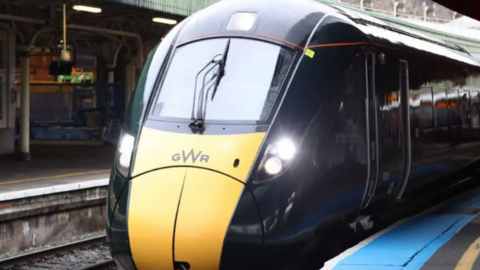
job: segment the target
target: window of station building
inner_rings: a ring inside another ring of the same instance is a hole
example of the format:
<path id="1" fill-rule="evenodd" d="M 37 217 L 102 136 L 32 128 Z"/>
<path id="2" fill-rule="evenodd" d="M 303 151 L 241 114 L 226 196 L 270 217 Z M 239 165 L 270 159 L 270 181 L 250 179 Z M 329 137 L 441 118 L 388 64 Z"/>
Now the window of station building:
<path id="1" fill-rule="evenodd" d="M 3 83 L 0 79 L 0 120 L 4 119 L 3 118 L 3 110 L 4 108 L 3 103 L 5 99 L 4 96 L 6 96 L 6 92 L 4 91 L 3 90 Z M 2 123 L 0 121 L 0 128 Z M 1 76 L 0 78 L 1 80 Z"/>
<path id="2" fill-rule="evenodd" d="M 4 40 L 0 39 L 0 69 L 5 69 L 6 63 L 7 65 L 6 61 L 7 49 L 6 51 L 7 47 L 5 45 Z"/>
<path id="3" fill-rule="evenodd" d="M 8 91 L 2 86 L 4 86 L 4 82 L 3 77 L 0 77 L 0 128 L 6 127 L 7 123 L 4 116 L 6 116 L 6 111 L 8 107 L 7 104 L 7 93 Z M 5 65 L 6 65 L 5 61 L 7 52 L 5 47 L 4 44 L 4 39 L 0 39 L 0 69 L 5 69 Z"/>

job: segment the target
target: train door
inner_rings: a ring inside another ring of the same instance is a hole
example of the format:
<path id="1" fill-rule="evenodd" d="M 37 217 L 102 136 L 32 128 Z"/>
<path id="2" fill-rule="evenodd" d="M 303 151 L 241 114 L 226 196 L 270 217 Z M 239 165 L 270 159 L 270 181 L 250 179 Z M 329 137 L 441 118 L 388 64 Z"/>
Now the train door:
<path id="1" fill-rule="evenodd" d="M 369 164 L 367 175 L 367 182 L 361 206 L 363 208 L 367 207 L 375 193 L 378 177 L 378 149 L 377 145 L 378 139 L 378 133 L 377 124 L 378 120 L 376 108 L 377 107 L 377 103 L 375 87 L 375 53 L 371 52 L 367 52 L 365 56 L 366 84 L 366 100 L 367 136 L 367 148 L 368 146 L 367 156 Z"/>
<path id="2" fill-rule="evenodd" d="M 408 62 L 404 60 L 400 60 L 399 63 L 400 96 L 401 100 L 400 106 L 401 110 L 400 117 L 401 115 L 402 136 L 401 136 L 403 159 L 400 176 L 399 183 L 397 187 L 398 192 L 396 192 L 396 199 L 401 199 L 406 188 L 410 172 L 411 160 L 411 147 L 410 126 L 409 93 L 409 85 L 408 66 Z"/>
<path id="3" fill-rule="evenodd" d="M 374 198 L 391 197 L 401 196 L 405 187 L 409 172 L 410 164 L 409 99 L 408 72 L 408 65 L 406 61 L 389 58 L 382 53 L 367 52 L 366 56 L 367 106 L 368 131 L 369 167 L 368 180 L 365 191 L 365 196 L 362 203 L 363 208 L 368 206 Z"/>

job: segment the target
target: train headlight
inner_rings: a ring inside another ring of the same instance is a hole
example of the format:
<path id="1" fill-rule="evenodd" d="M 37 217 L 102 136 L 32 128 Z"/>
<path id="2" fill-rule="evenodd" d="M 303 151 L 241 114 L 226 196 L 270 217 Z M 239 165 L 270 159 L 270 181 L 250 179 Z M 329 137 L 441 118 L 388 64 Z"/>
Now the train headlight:
<path id="1" fill-rule="evenodd" d="M 282 168 L 282 162 L 279 158 L 273 157 L 272 157 L 267 160 L 266 161 L 264 165 L 265 172 L 269 174 L 270 175 L 275 175 L 281 172 Z"/>
<path id="2" fill-rule="evenodd" d="M 280 175 L 286 171 L 290 165 L 295 155 L 297 150 L 295 145 L 290 139 L 284 139 L 268 145 L 266 150 L 257 172 L 253 180 L 255 182 L 260 182 L 272 179 Z"/>
<path id="3" fill-rule="evenodd" d="M 295 146 L 290 140 L 286 139 L 280 141 L 273 145 L 275 153 L 278 157 L 284 160 L 290 160 L 294 157 L 296 150 Z"/>
<path id="4" fill-rule="evenodd" d="M 135 140 L 134 136 L 130 135 L 129 133 L 123 132 L 122 131 L 122 136 L 119 143 L 118 147 L 117 160 L 117 166 L 119 170 L 124 176 L 128 175 L 131 164 L 131 160 L 133 152 Z"/>

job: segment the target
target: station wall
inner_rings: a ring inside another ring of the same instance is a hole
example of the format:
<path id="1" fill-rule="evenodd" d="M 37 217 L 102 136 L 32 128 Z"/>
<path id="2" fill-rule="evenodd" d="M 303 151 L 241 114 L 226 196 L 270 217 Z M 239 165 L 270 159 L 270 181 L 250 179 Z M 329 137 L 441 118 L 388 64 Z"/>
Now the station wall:
<path id="1" fill-rule="evenodd" d="M 15 153 L 15 128 L 16 98 L 14 81 L 15 83 L 15 67 L 16 45 L 15 35 L 11 32 L 6 30 L 1 30 L 0 33 L 0 155 Z"/>

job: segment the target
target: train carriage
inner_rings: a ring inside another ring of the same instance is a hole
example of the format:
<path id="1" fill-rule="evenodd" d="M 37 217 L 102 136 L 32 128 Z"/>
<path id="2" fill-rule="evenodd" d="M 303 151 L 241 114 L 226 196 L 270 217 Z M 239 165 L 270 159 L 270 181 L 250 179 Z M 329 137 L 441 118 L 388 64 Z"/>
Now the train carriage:
<path id="1" fill-rule="evenodd" d="M 349 224 L 418 195 L 421 190 L 446 185 L 442 177 L 476 164 L 479 154 L 479 64 L 462 48 L 338 6 L 311 1 L 269 0 L 230 0 L 217 3 L 189 17 L 173 28 L 148 57 L 129 105 L 111 176 L 108 199 L 107 238 L 116 263 L 126 269 L 191 269 L 195 270 L 236 269 L 319 269 L 326 243 L 321 233 L 330 228 Z"/>

